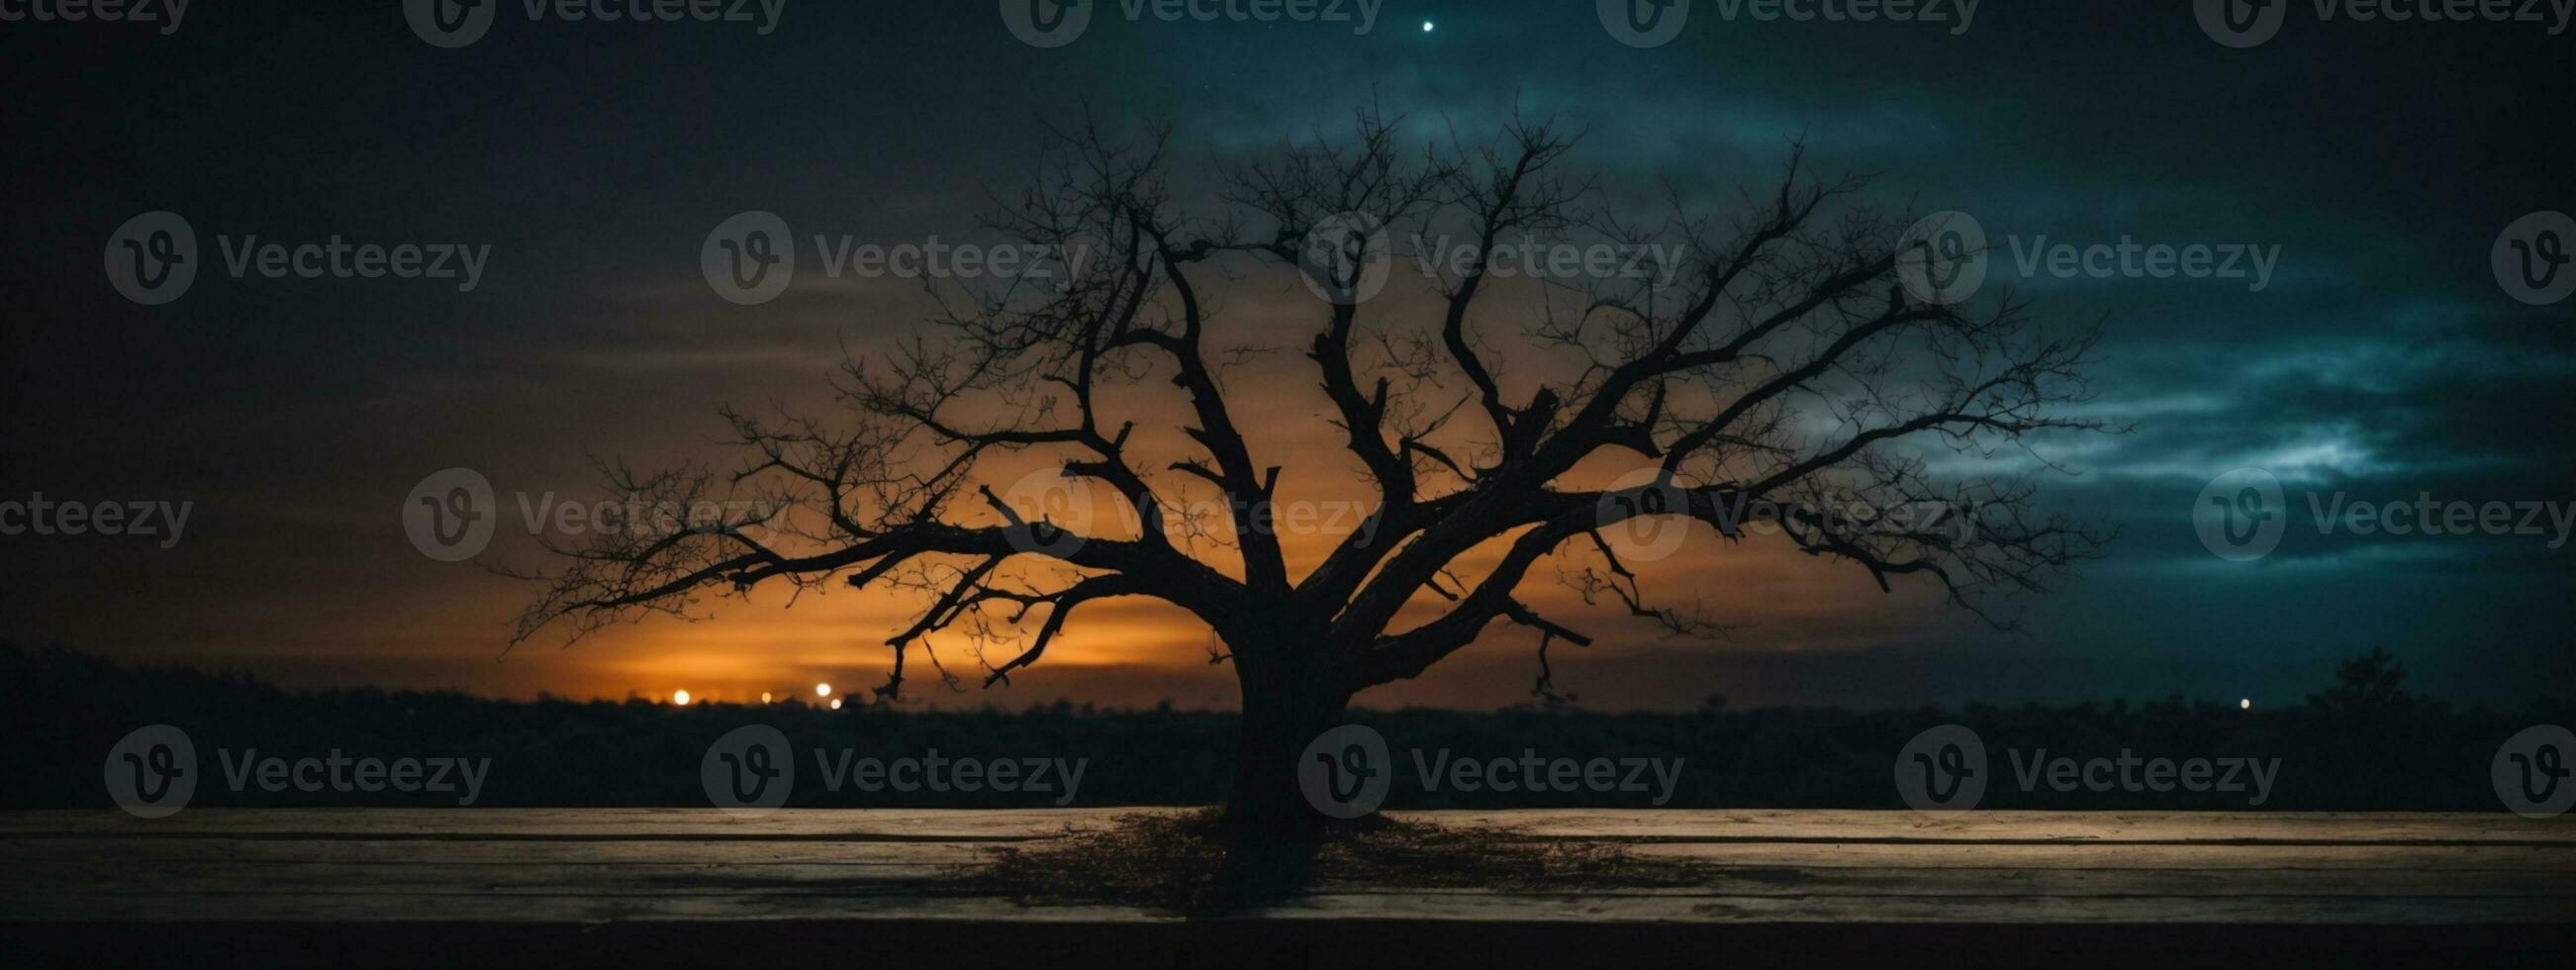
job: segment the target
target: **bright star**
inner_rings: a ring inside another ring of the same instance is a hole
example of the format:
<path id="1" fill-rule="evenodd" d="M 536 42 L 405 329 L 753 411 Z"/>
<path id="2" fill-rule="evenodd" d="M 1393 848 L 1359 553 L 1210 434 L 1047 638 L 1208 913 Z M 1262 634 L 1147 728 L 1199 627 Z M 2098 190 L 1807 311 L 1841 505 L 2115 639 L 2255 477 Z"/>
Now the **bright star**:
<path id="1" fill-rule="evenodd" d="M 1425 21 L 1422 25 L 1422 30 L 1425 32 L 1432 32 L 1434 29 L 1434 24 L 1430 21 Z"/>

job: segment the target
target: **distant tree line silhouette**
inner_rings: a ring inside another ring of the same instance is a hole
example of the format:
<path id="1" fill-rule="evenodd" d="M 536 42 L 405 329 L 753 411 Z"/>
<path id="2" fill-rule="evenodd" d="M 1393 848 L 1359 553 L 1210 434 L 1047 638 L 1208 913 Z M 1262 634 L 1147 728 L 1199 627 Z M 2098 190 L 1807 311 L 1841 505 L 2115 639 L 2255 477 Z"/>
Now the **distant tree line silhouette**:
<path id="1" fill-rule="evenodd" d="M 1017 711 L 917 712 L 862 706 L 696 704 L 682 708 L 650 701 L 492 700 L 455 692 L 284 691 L 240 673 L 126 667 L 64 648 L 0 648 L 0 716 L 8 722 L 10 784 L 0 787 L 0 808 L 106 807 L 101 759 L 127 731 L 158 722 L 182 727 L 197 745 L 202 779 L 192 805 L 453 805 L 448 796 L 228 790 L 218 750 L 287 757 L 492 758 L 478 807 L 706 806 L 698 765 L 710 741 L 741 724 L 772 724 L 788 736 L 801 762 L 792 807 L 1046 807 L 1055 801 L 1026 793 L 826 790 L 814 773 L 814 749 L 866 757 L 1086 758 L 1074 805 L 1177 805 L 1221 802 L 1232 773 L 1237 715 L 1226 711 L 1106 710 L 1060 702 Z M 1717 700 L 1692 713 L 1596 713 L 1540 706 L 1485 712 L 1420 709 L 1351 712 L 1350 720 L 1382 731 L 1400 763 L 1387 808 L 1645 807 L 1639 795 L 1426 791 L 1410 782 L 1409 749 L 1467 758 L 1679 758 L 1685 764 L 1668 807 L 1904 808 L 1890 780 L 1894 755 L 1916 732 L 1943 723 L 1967 724 L 1986 741 L 1995 778 L 1980 806 L 1989 809 L 2247 809 L 2244 793 L 2025 791 L 2013 782 L 2009 749 L 2075 757 L 2280 758 L 2279 781 L 2263 810 L 2497 810 L 2488 763 L 2501 740 L 2530 723 L 2576 723 L 2566 699 L 2537 700 L 2516 711 L 2464 708 L 2404 690 L 2404 665 L 2380 650 L 2344 663 L 2334 682 L 2299 706 L 2246 712 L 2229 703 L 2185 700 L 1859 711 L 1812 708 L 1730 710 Z"/>

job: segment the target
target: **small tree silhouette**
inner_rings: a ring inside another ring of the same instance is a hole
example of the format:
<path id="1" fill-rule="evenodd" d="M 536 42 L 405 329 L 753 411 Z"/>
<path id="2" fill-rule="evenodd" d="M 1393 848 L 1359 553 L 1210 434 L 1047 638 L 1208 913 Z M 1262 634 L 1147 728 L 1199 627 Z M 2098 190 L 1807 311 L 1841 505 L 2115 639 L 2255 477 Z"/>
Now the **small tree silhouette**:
<path id="1" fill-rule="evenodd" d="M 1298 835 L 1320 824 L 1297 789 L 1297 757 L 1366 688 L 1417 676 L 1502 623 L 1535 630 L 1542 665 L 1550 644 L 1591 639 L 1515 592 L 1534 565 L 1552 559 L 1586 602 L 1602 601 L 1677 632 L 1715 629 L 1725 618 L 1652 605 L 1605 530 L 1634 523 L 1707 524 L 1728 541 L 1761 540 L 1858 566 L 1884 591 L 1897 576 L 1921 577 L 1990 623 L 2012 626 L 1984 594 L 2040 591 L 2051 572 L 2095 555 L 2108 535 L 2030 511 L 2031 486 L 2019 476 L 1934 474 L 1927 446 L 1979 462 L 2046 430 L 2100 428 L 2049 410 L 2089 394 L 2081 372 L 2096 331 L 2045 335 L 2006 292 L 1984 313 L 1910 297 L 1899 279 L 1899 224 L 1857 202 L 1867 179 L 1807 180 L 1795 145 L 1783 180 L 1730 226 L 1678 215 L 1651 233 L 1585 209 L 1597 192 L 1562 170 L 1576 139 L 1548 123 L 1512 122 L 1492 144 L 1399 148 L 1399 121 L 1361 111 L 1353 138 L 1296 145 L 1261 163 L 1224 170 L 1215 215 L 1188 216 L 1168 190 L 1167 129 L 1124 148 L 1092 127 L 1055 136 L 1043 174 L 992 225 L 1069 258 L 1060 289 L 979 291 L 940 314 L 938 332 L 880 363 L 845 364 L 846 422 L 725 413 L 751 460 L 729 477 L 690 467 L 644 477 L 612 467 L 610 487 L 681 507 L 754 495 L 765 512 L 692 528 L 604 533 L 573 549 L 518 625 L 517 640 L 564 621 L 575 635 L 656 612 L 684 615 L 697 594 L 828 583 L 919 590 L 929 605 L 891 638 L 890 699 L 904 687 L 909 655 L 942 631 L 1014 648 L 983 672 L 988 686 L 1038 662 L 1081 606 L 1117 597 L 1161 599 L 1205 623 L 1240 684 L 1241 730 L 1225 819 L 1235 834 Z M 1225 351 L 1210 344 L 1220 287 L 1266 265 L 1295 267 L 1323 299 L 1304 349 L 1340 437 L 1373 491 L 1373 510 L 1310 569 L 1293 576 L 1273 513 L 1281 467 L 1258 459 L 1219 378 Z M 1690 255 L 1595 279 L 1506 290 L 1484 254 L 1523 238 L 1632 244 L 1665 237 Z M 1103 486 L 1127 521 L 1115 535 L 1014 508 L 977 470 L 980 459 L 1029 448 L 1056 455 L 1063 482 Z M 1411 227 L 1460 229 L 1479 254 L 1432 278 L 1433 310 L 1414 323 L 1369 312 L 1385 234 Z M 1495 310 L 1522 314 L 1521 341 L 1565 373 L 1498 374 L 1487 331 Z M 1109 388 L 1161 381 L 1178 389 L 1175 413 L 1112 417 Z M 1180 481 L 1222 496 L 1218 521 L 1173 521 L 1161 489 Z M 1190 452 L 1153 467 L 1133 434 L 1141 420 L 1176 424 Z M 1601 460 L 1632 472 L 1610 487 L 1579 487 L 1577 465 Z M 1501 551 L 1471 567 L 1461 557 L 1492 542 Z M 1437 618 L 1399 625 L 1399 614 L 1428 606 Z M 1910 506 L 1941 510 L 1909 518 L 1878 513 Z"/>
<path id="2" fill-rule="evenodd" d="M 2341 661 L 2336 672 L 2336 683 L 2321 694 L 2309 695 L 2312 706 L 2338 713 L 2364 715 L 2391 712 L 2412 706 L 2422 698 L 2404 692 L 2403 687 L 2407 672 L 2403 664 L 2383 648 L 2374 648 L 2370 653 Z"/>

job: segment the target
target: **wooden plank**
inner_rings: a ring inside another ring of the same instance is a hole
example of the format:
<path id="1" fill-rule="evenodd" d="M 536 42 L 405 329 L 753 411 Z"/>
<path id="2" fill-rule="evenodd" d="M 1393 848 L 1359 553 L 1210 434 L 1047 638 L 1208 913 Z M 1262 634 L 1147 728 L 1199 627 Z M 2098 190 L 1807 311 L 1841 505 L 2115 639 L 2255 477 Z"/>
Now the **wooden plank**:
<path id="1" fill-rule="evenodd" d="M 2065 843 L 2041 845 L 1957 843 L 1651 842 L 1623 846 L 1623 850 L 1634 855 L 1685 858 L 1714 865 L 1899 868 L 1937 868 L 1973 865 L 2014 868 L 2249 870 L 2270 869 L 2374 869 L 2482 871 L 2505 870 L 2576 871 L 2576 847 L 2517 845 L 2291 845 L 2271 844 Z"/>
<path id="2" fill-rule="evenodd" d="M 2201 897 L 2027 897 L 1851 896 L 1845 897 L 1559 896 L 1471 893 L 1467 894 L 1321 894 L 1259 912 L 1260 917 L 1279 919 L 1344 919 L 1520 921 L 2055 924 L 2060 923 L 2340 923 L 2430 925 L 2542 923 L 2563 924 L 2576 920 L 2576 901 L 2561 899 L 2453 899 L 2414 897 L 2244 897 L 2216 905 Z"/>
<path id="3" fill-rule="evenodd" d="M 1635 923 L 2173 924 L 2562 925 L 2576 920 L 2576 901 L 2537 898 L 2347 897 L 2239 897 L 2215 906 L 2202 897 L 1694 896 L 1690 895 L 1556 896 L 1474 892 L 1323 894 L 1242 915 L 1244 919 Z M 650 920 L 935 920 L 1082 923 L 1175 921 L 1172 915 L 1116 906 L 1019 907 L 1006 901 L 966 897 L 728 893 L 700 895 L 563 895 L 473 894 L 393 897 L 334 894 L 10 894 L 0 896 L 7 920 L 126 920 L 147 922 L 246 921 L 577 923 Z"/>
<path id="4" fill-rule="evenodd" d="M 2576 814 L 2535 820 L 2504 813 L 2292 813 L 2224 812 L 2175 813 L 1998 811 L 1937 818 L 1906 811 L 1808 810 L 1551 810 L 1489 811 L 1445 810 L 1394 814 L 1443 824 L 1508 827 L 1532 837 L 1678 841 L 2011 842 L 2041 844 L 2107 842 L 2236 842 L 2418 844 L 2494 843 L 2576 845 Z"/>
<path id="5" fill-rule="evenodd" d="M 629 895 L 706 894 L 721 892 L 854 894 L 953 891 L 971 871 L 965 866 L 909 864 L 880 865 L 707 863 L 703 864 L 562 864 L 484 863 L 388 865 L 327 862 L 237 862 L 192 861 L 147 868 L 103 862 L 50 862 L 14 872 L 11 879 L 21 890 L 215 894 L 342 892 L 354 895 L 435 896 L 474 893 L 504 893 Z"/>
<path id="6" fill-rule="evenodd" d="M 770 894 L 742 891 L 695 894 L 499 894 L 479 892 L 388 896 L 345 893 L 20 893 L 14 890 L 0 896 L 0 921 L 91 920 L 182 922 L 216 919 L 231 921 L 586 923 L 616 920 L 899 919 L 1009 920 L 1015 922 L 1134 922 L 1173 919 L 1132 907 L 1083 905 L 1022 907 L 998 899 L 910 894 Z"/>
<path id="7" fill-rule="evenodd" d="M 186 860 L 350 862 L 395 865 L 495 862 L 615 864 L 626 863 L 693 863 L 966 864 L 984 861 L 994 849 L 1027 844 L 1025 840 L 959 841 L 674 840 L 597 841 L 312 839 L 206 838 L 111 839 L 67 837 L 0 839 L 0 866 L 11 869 L 46 860 L 113 860 L 139 867 Z M 2146 869 L 2347 869 L 2576 871 L 2576 848 L 2520 845 L 2216 845 L 2151 843 L 2065 844 L 1644 842 L 1622 848 L 1630 854 L 1687 858 L 1715 865 L 1878 868 L 1951 867 L 1967 864 L 2008 868 Z"/>
<path id="8" fill-rule="evenodd" d="M 2576 815 L 2531 820 L 2504 813 L 2288 813 L 1978 812 L 1940 819 L 1904 811 L 1808 810 L 1573 810 L 1393 812 L 1391 816 L 1452 824 L 1512 827 L 1532 837 L 1649 841 L 2016 842 L 2038 844 L 2105 842 L 2277 842 L 2297 844 L 2445 844 L 2478 843 L 2576 845 Z M 1098 828 L 1127 813 L 1184 811 L 1166 808 L 950 810 L 930 809 L 789 809 L 762 818 L 741 818 L 709 809 L 256 809 L 193 808 L 164 820 L 138 820 L 113 809 L 0 812 L 0 838 L 54 835 L 118 835 L 148 837 L 309 835 L 334 838 L 515 837 L 537 839 L 1001 839 L 1046 837 L 1073 828 Z"/>
<path id="9" fill-rule="evenodd" d="M 766 894 L 959 893 L 972 867 L 929 864 L 863 865 L 800 863 L 602 864 L 464 863 L 391 866 L 337 862 L 228 862 L 201 860 L 142 867 L 106 861 L 48 862 L 14 871 L 11 879 L 24 891 L 256 894 L 342 891 L 352 894 L 397 896 L 493 893 L 636 895 L 684 895 L 731 891 Z M 2560 897 L 2576 899 L 2576 871 L 2432 871 L 2331 869 L 2195 870 L 2143 869 L 2104 870 L 1962 866 L 1908 869 L 1759 867 L 1714 867 L 1694 886 L 1658 889 L 1605 888 L 1585 894 L 1605 898 L 1641 895 L 1765 896 L 2197 896 Z M 1371 894 L 1428 892 L 1404 886 L 1326 884 L 1317 892 Z"/>
<path id="10" fill-rule="evenodd" d="M 1609 889 L 1570 894 L 1325 884 L 1297 902 L 1255 915 L 1282 920 L 1579 921 L 1707 923 L 1827 922 L 2070 924 L 2117 923 L 2566 924 L 2576 917 L 2576 845 L 2566 819 L 2388 813 L 2306 815 L 2022 812 L 1933 819 L 1905 812 L 1539 811 L 1413 813 L 1409 817 L 1449 824 L 1510 827 L 1506 840 L 1616 840 L 1638 854 L 1689 859 L 1709 866 L 1698 885 L 1660 889 Z M 514 810 L 194 810 L 150 823 L 109 811 L 0 813 L 0 863 L 12 876 L 0 893 L 0 920 L 588 922 L 626 920 L 782 920 L 1163 921 L 1168 915 L 1119 906 L 1023 906 L 979 895 L 965 877 L 995 849 L 1105 826 L 1132 812 L 1173 809 L 789 811 L 749 820 L 706 809 Z"/>
<path id="11" fill-rule="evenodd" d="M 863 809 L 784 810 L 762 817 L 738 816 L 710 808 L 541 809 L 192 808 L 165 819 L 139 820 L 115 809 L 0 812 L 0 837 L 106 836 L 144 838 L 219 836 L 224 837 L 626 839 L 679 838 L 701 840 L 758 839 L 864 840 L 869 839 L 989 840 L 1038 838 L 1110 824 L 1124 814 L 1172 809 L 1026 809 L 1004 810 Z"/>
<path id="12" fill-rule="evenodd" d="M 757 864 L 924 865 L 981 863 L 997 848 L 1027 845 L 1027 840 L 967 841 L 800 840 L 698 841 L 663 839 L 625 841 L 242 839 L 213 837 L 134 839 L 56 837 L 29 839 L 0 839 L 0 867 L 12 870 L 49 862 L 89 860 L 141 866 L 208 860 L 252 862 L 336 862 L 381 865 L 433 865 L 461 863 L 590 864 Z"/>

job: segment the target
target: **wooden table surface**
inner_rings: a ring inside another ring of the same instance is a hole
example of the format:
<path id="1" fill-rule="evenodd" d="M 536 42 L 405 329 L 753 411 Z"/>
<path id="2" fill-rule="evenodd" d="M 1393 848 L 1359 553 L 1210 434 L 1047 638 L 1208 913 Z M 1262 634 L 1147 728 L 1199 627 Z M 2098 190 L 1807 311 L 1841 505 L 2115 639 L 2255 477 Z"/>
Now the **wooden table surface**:
<path id="1" fill-rule="evenodd" d="M 1322 884 L 1304 898 L 1238 919 L 1282 928 L 1359 921 L 1505 926 L 1809 927 L 1899 926 L 1937 935 L 1940 927 L 2010 927 L 2077 940 L 2083 927 L 2260 928 L 2273 943 L 2297 943 L 2301 932 L 2343 940 L 2505 940 L 2513 950 L 2565 945 L 2576 920 L 2576 816 L 2536 820 L 2501 814 L 2340 813 L 2336 814 L 1986 812 L 1939 820 L 1908 813 L 1820 810 L 1409 812 L 1435 821 L 1512 826 L 1532 839 L 1620 840 L 1639 853 L 1686 856 L 1712 865 L 1702 886 L 1560 894 Z M 953 891 L 955 882 L 997 847 L 1030 843 L 1141 810 L 789 810 L 750 820 L 702 809 L 199 809 L 148 822 L 112 810 L 0 812 L 0 922 L 24 940 L 76 929 L 95 942 L 149 940 L 185 927 L 257 940 L 243 928 L 469 926 L 506 937 L 513 928 L 681 928 L 744 921 L 820 927 L 1086 927 L 1088 932 L 1186 922 L 1175 916 L 1120 906 L 1028 906 Z"/>

